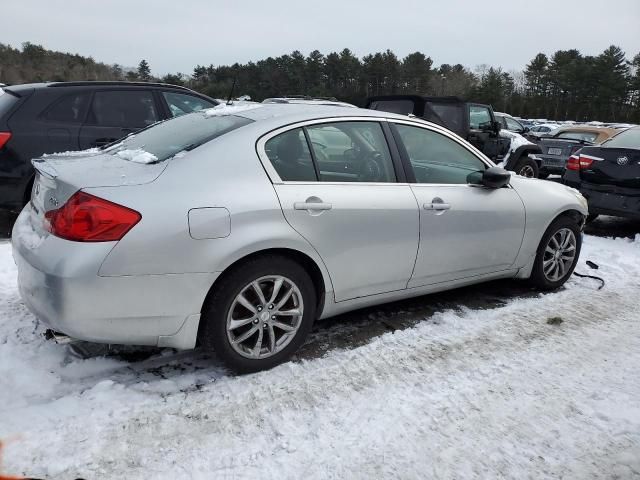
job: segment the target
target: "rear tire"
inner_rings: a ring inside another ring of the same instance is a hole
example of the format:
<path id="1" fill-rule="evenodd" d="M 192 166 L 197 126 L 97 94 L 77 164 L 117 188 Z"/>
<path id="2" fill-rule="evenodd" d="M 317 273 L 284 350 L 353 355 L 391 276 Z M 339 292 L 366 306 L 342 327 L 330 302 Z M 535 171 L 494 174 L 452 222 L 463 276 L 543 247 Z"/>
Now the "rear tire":
<path id="1" fill-rule="evenodd" d="M 205 349 L 211 349 L 228 368 L 239 373 L 246 373 L 269 369 L 287 360 L 302 344 L 310 331 L 316 315 L 316 294 L 313 282 L 303 267 L 287 257 L 279 255 L 266 255 L 249 260 L 233 269 L 221 279 L 203 307 L 199 339 Z M 290 289 L 291 293 L 288 299 L 284 298 Z"/>
<path id="2" fill-rule="evenodd" d="M 514 170 L 518 175 L 529 178 L 537 178 L 539 174 L 539 168 L 537 162 L 533 160 L 527 156 L 525 156 L 518 161 Z"/>
<path id="3" fill-rule="evenodd" d="M 563 285 L 573 272 L 579 258 L 581 248 L 582 238 L 579 226 L 574 220 L 566 216 L 561 216 L 552 222 L 544 234 L 538 247 L 531 276 L 529 280 L 534 286 L 542 290 L 554 290 Z"/>

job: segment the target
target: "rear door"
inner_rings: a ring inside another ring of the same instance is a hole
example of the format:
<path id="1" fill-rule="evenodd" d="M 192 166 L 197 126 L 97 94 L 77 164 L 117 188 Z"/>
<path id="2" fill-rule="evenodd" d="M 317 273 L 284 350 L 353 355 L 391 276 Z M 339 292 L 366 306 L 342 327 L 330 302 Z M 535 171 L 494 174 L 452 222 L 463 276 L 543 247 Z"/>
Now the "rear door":
<path id="1" fill-rule="evenodd" d="M 401 154 L 415 175 L 415 182 L 411 187 L 416 197 L 420 210 L 420 245 L 413 275 L 408 288 L 485 275 L 510 269 L 515 261 L 523 239 L 525 223 L 524 205 L 513 188 L 490 189 L 481 186 L 475 181 L 488 166 L 478 156 L 452 137 L 427 127 L 394 122 L 393 127 Z"/>
<path id="2" fill-rule="evenodd" d="M 336 301 L 406 289 L 415 261 L 418 247 L 419 213 L 414 195 L 394 161 L 380 122 L 353 119 L 347 120 L 309 122 L 296 128 L 286 127 L 260 140 L 258 147 L 264 165 L 272 179 L 286 219 L 320 254 L 331 276 Z"/>
<path id="3" fill-rule="evenodd" d="M 128 90 L 121 89 L 107 90 L 100 90 L 95 92 L 88 113 L 87 118 L 80 131 L 79 145 L 81 149 L 104 146 L 142 128 L 149 126 L 162 118 L 152 90 L 140 88 Z"/>

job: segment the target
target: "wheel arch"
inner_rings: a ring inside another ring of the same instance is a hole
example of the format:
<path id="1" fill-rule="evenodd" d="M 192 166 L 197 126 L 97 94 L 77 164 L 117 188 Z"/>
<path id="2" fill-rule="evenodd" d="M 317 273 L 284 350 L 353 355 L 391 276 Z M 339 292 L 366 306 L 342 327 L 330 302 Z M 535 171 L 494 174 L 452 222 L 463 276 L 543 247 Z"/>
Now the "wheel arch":
<path id="1" fill-rule="evenodd" d="M 230 263 L 214 281 L 206 295 L 201 307 L 201 313 L 205 310 L 207 304 L 211 296 L 219 285 L 223 282 L 228 274 L 249 261 L 262 256 L 269 255 L 279 255 L 289 258 L 302 266 L 311 278 L 316 292 L 316 317 L 320 317 L 324 306 L 326 293 L 331 290 L 331 284 L 327 285 L 323 272 L 317 262 L 307 254 L 299 250 L 286 247 L 274 247 L 254 251 L 241 257 Z"/>

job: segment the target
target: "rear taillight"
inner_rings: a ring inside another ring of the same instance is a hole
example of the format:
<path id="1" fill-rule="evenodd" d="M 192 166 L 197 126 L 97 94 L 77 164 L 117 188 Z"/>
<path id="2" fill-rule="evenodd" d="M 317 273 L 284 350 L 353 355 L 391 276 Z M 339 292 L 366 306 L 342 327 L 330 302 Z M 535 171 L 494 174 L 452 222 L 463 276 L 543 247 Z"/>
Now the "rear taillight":
<path id="1" fill-rule="evenodd" d="M 45 228 L 54 235 L 69 240 L 81 242 L 96 242 L 117 241 L 123 238 L 128 231 L 140 221 L 141 215 L 137 212 L 128 208 L 78 190 L 61 208 L 45 212 Z"/>
<path id="2" fill-rule="evenodd" d="M 568 160 L 566 165 L 566 169 L 575 171 L 584 170 L 590 167 L 594 160 L 581 155 L 571 155 Z"/>
<path id="3" fill-rule="evenodd" d="M 10 139 L 12 135 L 10 132 L 0 132 L 0 149 L 4 147 L 5 145 Z"/>

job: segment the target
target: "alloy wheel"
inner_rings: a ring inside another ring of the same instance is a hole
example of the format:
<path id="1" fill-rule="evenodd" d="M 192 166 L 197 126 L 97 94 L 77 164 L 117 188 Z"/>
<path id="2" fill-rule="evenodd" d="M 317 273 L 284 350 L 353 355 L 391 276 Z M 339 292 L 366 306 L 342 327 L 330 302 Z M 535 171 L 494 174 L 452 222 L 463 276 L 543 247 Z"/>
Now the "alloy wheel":
<path id="1" fill-rule="evenodd" d="M 543 256 L 543 272 L 546 278 L 552 282 L 556 282 L 563 278 L 570 270 L 573 264 L 576 254 L 577 241 L 574 232 L 568 228 L 562 228 L 551 236 L 545 248 Z"/>
<path id="2" fill-rule="evenodd" d="M 304 311 L 304 305 L 302 295 L 299 288 L 292 280 L 280 275 L 270 275 L 256 279 L 243 288 L 233 301 L 227 315 L 226 327 L 227 337 L 231 346 L 236 352 L 244 357 L 252 359 L 261 359 L 273 356 L 284 349 L 296 335 L 301 325 Z"/>

